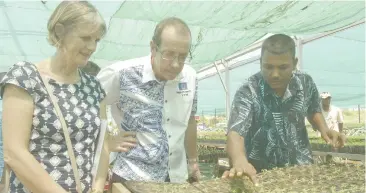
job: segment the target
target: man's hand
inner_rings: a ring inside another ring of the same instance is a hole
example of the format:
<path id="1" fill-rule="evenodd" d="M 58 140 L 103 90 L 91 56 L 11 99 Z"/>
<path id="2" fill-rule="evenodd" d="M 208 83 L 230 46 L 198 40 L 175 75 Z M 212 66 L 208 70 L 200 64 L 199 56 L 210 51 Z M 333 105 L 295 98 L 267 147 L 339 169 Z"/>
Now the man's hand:
<path id="1" fill-rule="evenodd" d="M 194 182 L 198 182 L 200 179 L 201 175 L 199 167 L 199 165 L 196 160 L 195 162 L 188 162 L 188 180 L 190 183 Z"/>
<path id="2" fill-rule="evenodd" d="M 134 147 L 137 145 L 136 132 L 132 132 L 128 131 L 129 132 L 123 131 L 122 131 L 117 134 L 118 135 L 113 136 L 109 136 L 108 141 L 108 143 L 109 151 L 114 152 L 126 152 L 130 150 L 130 148 Z"/>
<path id="3" fill-rule="evenodd" d="M 346 140 L 346 139 L 345 135 L 336 131 L 329 129 L 326 130 L 321 132 L 321 135 L 324 140 L 329 144 L 333 146 L 333 148 L 339 148 L 344 147 Z"/>
<path id="4" fill-rule="evenodd" d="M 233 164 L 233 167 L 229 170 L 231 171 L 225 171 L 222 176 L 222 178 L 228 178 L 228 177 L 232 178 L 237 177 L 241 177 L 248 176 L 255 186 L 258 186 L 258 182 L 256 176 L 257 172 L 255 168 L 245 159 L 242 159 Z"/>
<path id="5" fill-rule="evenodd" d="M 331 129 L 329 129 L 325 121 L 323 114 L 318 112 L 313 114 L 314 115 L 308 116 L 308 121 L 320 131 L 322 137 L 327 143 L 332 145 L 334 149 L 335 148 L 344 147 L 346 139 L 345 135 Z"/>

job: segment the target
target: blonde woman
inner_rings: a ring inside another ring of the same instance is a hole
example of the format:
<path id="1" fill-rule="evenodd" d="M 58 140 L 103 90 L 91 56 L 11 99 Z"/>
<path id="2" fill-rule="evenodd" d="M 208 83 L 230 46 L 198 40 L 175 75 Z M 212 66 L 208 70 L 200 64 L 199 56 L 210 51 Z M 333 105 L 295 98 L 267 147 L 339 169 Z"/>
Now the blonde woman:
<path id="1" fill-rule="evenodd" d="M 5 162 L 11 169 L 9 189 L 10 193 L 36 192 L 34 193 L 100 192 L 107 175 L 106 163 L 99 167 L 97 175 L 94 179 L 91 172 L 93 165 L 96 147 L 101 128 L 105 120 L 105 109 L 102 101 L 105 97 L 105 93 L 97 79 L 79 70 L 79 68 L 85 65 L 91 55 L 96 49 L 98 41 L 102 38 L 106 31 L 106 25 L 100 14 L 90 3 L 83 1 L 62 1 L 55 10 L 48 22 L 49 40 L 51 44 L 57 48 L 56 53 L 50 58 L 36 64 L 28 62 L 20 62 L 14 65 L 5 76 L 1 83 L 1 90 L 3 98 L 3 133 Z M 48 82 L 63 116 L 65 120 L 76 160 L 81 187 L 81 191 L 77 191 L 75 179 L 60 119 L 57 116 L 55 108 L 45 87 L 42 77 Z M 121 151 L 126 151 L 136 143 L 131 137 L 134 133 L 124 133 L 125 141 L 121 141 Z M 107 144 L 102 151 L 101 156 L 109 155 Z M 96 178 L 96 189 L 92 190 L 92 183 Z"/>

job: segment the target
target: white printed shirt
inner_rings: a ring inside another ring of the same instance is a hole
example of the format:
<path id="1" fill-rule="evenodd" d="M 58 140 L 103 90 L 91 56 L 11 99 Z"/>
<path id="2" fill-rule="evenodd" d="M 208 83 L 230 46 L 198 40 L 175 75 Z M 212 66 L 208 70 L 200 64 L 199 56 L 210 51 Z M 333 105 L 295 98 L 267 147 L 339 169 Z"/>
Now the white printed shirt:
<path id="1" fill-rule="evenodd" d="M 107 94 L 106 101 L 108 106 L 110 104 L 112 109 L 118 109 L 112 115 L 119 127 L 126 131 L 133 131 L 137 132 L 138 146 L 125 153 L 118 153 L 113 169 L 114 173 L 127 180 L 152 181 L 163 182 L 169 174 L 170 181 L 174 183 L 180 183 L 185 182 L 188 177 L 186 154 L 184 140 L 189 118 L 195 115 L 197 108 L 197 84 L 196 73 L 194 69 L 188 65 L 185 65 L 182 71 L 175 80 L 169 81 L 159 81 L 156 79 L 151 66 L 151 56 L 149 56 L 118 62 L 107 67 L 100 72 L 98 77 Z"/>
<path id="2" fill-rule="evenodd" d="M 335 130 L 335 131 L 339 132 L 339 128 L 338 124 L 341 123 L 343 123 L 343 115 L 341 109 L 338 108 L 338 107 L 331 105 L 330 104 L 329 111 L 327 112 L 322 109 L 322 112 L 329 129 Z"/>

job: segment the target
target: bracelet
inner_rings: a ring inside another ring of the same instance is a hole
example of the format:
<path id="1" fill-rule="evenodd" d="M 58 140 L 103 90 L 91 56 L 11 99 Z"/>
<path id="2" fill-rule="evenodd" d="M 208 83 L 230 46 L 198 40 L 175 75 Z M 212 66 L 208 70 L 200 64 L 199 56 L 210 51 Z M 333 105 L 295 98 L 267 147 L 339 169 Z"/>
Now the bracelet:
<path id="1" fill-rule="evenodd" d="M 117 136 L 120 132 L 119 128 L 117 127 L 112 127 L 109 131 L 109 135 L 113 137 Z"/>

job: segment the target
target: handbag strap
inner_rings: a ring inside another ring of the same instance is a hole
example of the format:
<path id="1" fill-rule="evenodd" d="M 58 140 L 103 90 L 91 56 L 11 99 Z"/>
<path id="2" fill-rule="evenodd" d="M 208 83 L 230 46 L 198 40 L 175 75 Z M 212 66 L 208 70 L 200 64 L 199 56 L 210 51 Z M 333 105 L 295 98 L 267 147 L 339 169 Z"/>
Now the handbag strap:
<path id="1" fill-rule="evenodd" d="M 64 117 L 57 102 L 56 98 L 53 93 L 48 82 L 42 74 L 41 76 L 42 80 L 44 84 L 52 102 L 56 111 L 56 113 L 61 123 L 63 130 L 64 135 L 66 142 L 67 147 L 69 156 L 73 171 L 75 179 L 77 192 L 80 193 L 82 193 L 81 184 L 79 174 L 77 167 L 76 160 L 72 146 L 69 133 L 67 127 Z"/>

